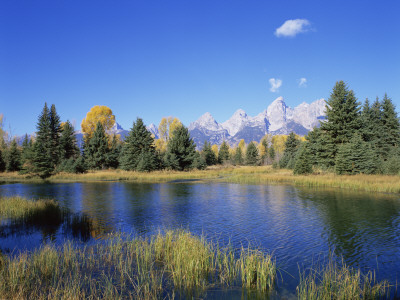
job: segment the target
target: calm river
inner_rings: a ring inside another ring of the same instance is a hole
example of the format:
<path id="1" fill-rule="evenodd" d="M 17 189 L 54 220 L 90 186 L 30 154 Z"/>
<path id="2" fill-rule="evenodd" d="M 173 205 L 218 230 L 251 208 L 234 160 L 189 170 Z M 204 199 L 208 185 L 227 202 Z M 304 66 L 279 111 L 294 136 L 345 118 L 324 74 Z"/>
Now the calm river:
<path id="1" fill-rule="evenodd" d="M 396 195 L 373 194 L 335 190 L 320 189 L 316 190 L 283 185 L 249 185 L 222 183 L 204 183 L 198 182 L 149 184 L 117 182 L 89 183 L 27 184 L 18 183 L 0 185 L 0 196 L 20 195 L 29 198 L 52 198 L 58 200 L 61 205 L 73 213 L 86 215 L 93 222 L 93 227 L 88 235 L 77 235 L 62 224 L 53 227 L 23 228 L 13 228 L 9 226 L 0 226 L 0 249 L 5 253 L 14 253 L 22 249 L 32 249 L 46 242 L 62 243 L 67 239 L 73 239 L 80 243 L 94 243 L 108 232 L 120 231 L 143 235 L 154 233 L 160 228 L 171 228 L 182 227 L 196 234 L 204 234 L 211 239 L 217 239 L 222 243 L 231 242 L 235 248 L 250 243 L 274 254 L 283 279 L 279 284 L 281 291 L 287 291 L 293 294 L 298 280 L 299 269 L 306 268 L 327 257 L 332 251 L 338 259 L 343 258 L 346 263 L 363 271 L 375 270 L 379 279 L 388 279 L 393 282 L 400 280 L 400 197 Z"/>

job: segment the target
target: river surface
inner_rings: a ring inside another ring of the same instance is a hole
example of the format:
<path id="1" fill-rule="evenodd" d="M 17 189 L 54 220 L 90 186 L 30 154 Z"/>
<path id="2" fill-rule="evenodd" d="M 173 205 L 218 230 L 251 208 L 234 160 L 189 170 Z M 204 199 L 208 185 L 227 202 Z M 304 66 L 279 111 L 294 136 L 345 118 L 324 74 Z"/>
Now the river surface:
<path id="1" fill-rule="evenodd" d="M 185 228 L 196 234 L 204 234 L 210 239 L 216 239 L 225 244 L 229 242 L 235 247 L 251 245 L 259 247 L 273 254 L 281 271 L 279 287 L 282 293 L 294 294 L 298 278 L 299 271 L 322 262 L 330 253 L 334 253 L 335 259 L 343 259 L 350 266 L 359 268 L 364 272 L 375 269 L 378 279 L 387 279 L 394 283 L 400 279 L 400 196 L 396 195 L 374 194 L 337 190 L 299 188 L 287 185 L 249 185 L 225 183 L 191 182 L 163 183 L 150 184 L 118 182 L 88 183 L 51 183 L 35 184 L 17 183 L 0 185 L 0 196 L 10 196 L 17 195 L 33 199 L 44 198 L 56 199 L 61 205 L 72 213 L 86 215 L 91 221 L 93 226 L 88 234 L 78 234 L 62 224 L 56 226 L 35 228 L 0 226 L 0 248 L 2 252 L 12 254 L 24 249 L 31 250 L 46 242 L 61 244 L 67 239 L 73 239 L 80 243 L 94 243 L 110 232 L 119 231 L 142 235 L 154 234 L 161 228 Z"/>

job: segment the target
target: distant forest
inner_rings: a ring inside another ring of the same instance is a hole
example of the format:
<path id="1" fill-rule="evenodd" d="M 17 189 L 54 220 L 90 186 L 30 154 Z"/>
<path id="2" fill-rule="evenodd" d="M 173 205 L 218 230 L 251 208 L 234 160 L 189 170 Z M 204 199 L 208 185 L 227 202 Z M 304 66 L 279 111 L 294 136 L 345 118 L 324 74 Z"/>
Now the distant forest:
<path id="1" fill-rule="evenodd" d="M 87 114 L 81 125 L 84 136 L 82 149 L 78 148 L 75 130 L 69 121 L 62 122 L 54 106 L 45 104 L 38 118 L 36 135 L 29 137 L 27 134 L 20 144 L 3 129 L 2 115 L 0 118 L 0 172 L 17 172 L 45 178 L 59 172 L 83 173 L 89 170 L 112 169 L 120 169 L 132 171 L 151 171 L 165 169 L 184 171 L 195 169 L 204 169 L 208 166 L 217 164 L 232 165 L 271 165 L 275 168 L 293 169 L 294 174 L 308 174 L 318 170 L 325 170 L 341 174 L 400 174 L 400 122 L 391 99 L 385 94 L 382 100 L 376 99 L 372 104 L 367 98 L 362 105 L 343 81 L 339 81 L 335 85 L 327 102 L 326 119 L 303 138 L 294 134 L 272 136 L 268 134 L 259 141 L 254 141 L 246 145 L 242 139 L 236 147 L 230 147 L 226 141 L 219 145 L 212 145 L 206 141 L 199 152 L 190 136 L 188 129 L 176 118 L 163 118 L 159 126 L 160 138 L 156 140 L 139 117 L 134 123 L 128 135 L 123 141 L 118 135 L 110 134 L 110 130 L 116 121 L 111 109 L 105 106 L 94 106 Z"/>

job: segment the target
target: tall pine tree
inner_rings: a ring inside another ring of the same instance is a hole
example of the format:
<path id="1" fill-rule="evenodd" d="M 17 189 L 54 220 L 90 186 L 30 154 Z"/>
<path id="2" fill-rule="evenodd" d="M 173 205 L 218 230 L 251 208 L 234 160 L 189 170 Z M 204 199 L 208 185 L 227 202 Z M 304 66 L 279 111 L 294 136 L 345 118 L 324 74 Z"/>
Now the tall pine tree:
<path id="1" fill-rule="evenodd" d="M 259 165 L 259 163 L 260 159 L 258 150 L 254 142 L 250 142 L 246 150 L 245 161 L 246 165 L 250 165 L 254 166 Z"/>
<path id="2" fill-rule="evenodd" d="M 229 161 L 230 158 L 229 147 L 228 143 L 225 141 L 224 140 L 219 149 L 218 156 L 218 163 L 223 164 Z"/>
<path id="3" fill-rule="evenodd" d="M 51 150 L 50 148 L 52 161 L 54 168 L 60 161 L 60 141 L 61 127 L 61 123 L 60 118 L 56 111 L 55 105 L 53 104 L 52 104 L 50 109 L 49 116 L 50 125 L 51 139 Z"/>
<path id="4" fill-rule="evenodd" d="M 358 103 L 353 91 L 348 89 L 347 85 L 343 81 L 339 81 L 335 85 L 329 99 L 328 98 L 326 109 L 326 120 L 321 123 L 322 136 L 323 140 L 321 144 L 323 147 L 322 151 L 326 151 L 327 155 L 320 157 L 322 164 L 329 167 L 335 165 L 335 159 L 339 144 L 340 145 L 349 142 L 353 135 L 359 131 L 361 127 L 360 108 L 359 103 Z"/>
<path id="5" fill-rule="evenodd" d="M 21 167 L 21 154 L 17 144 L 16 139 L 13 139 L 11 143 L 7 152 L 6 161 L 6 169 L 8 172 L 19 171 L 20 171 Z"/>
<path id="6" fill-rule="evenodd" d="M 52 134 L 50 116 L 50 112 L 47 106 L 47 103 L 45 103 L 44 107 L 38 119 L 37 127 L 36 140 L 34 144 L 33 151 L 33 170 L 36 174 L 42 178 L 45 178 L 50 176 L 54 170 L 53 158 L 52 156 L 53 150 Z"/>
<path id="7" fill-rule="evenodd" d="M 85 159 L 87 165 L 89 169 L 104 169 L 106 166 L 106 162 L 108 150 L 108 138 L 105 132 L 105 130 L 101 122 L 98 122 L 95 130 L 91 138 L 85 141 L 85 147 L 84 151 Z"/>
<path id="8" fill-rule="evenodd" d="M 164 160 L 167 167 L 172 169 L 179 170 L 189 170 L 193 168 L 196 156 L 196 146 L 191 138 L 188 130 L 185 126 L 181 125 L 174 130 L 173 135 L 168 144 L 167 149 Z"/>
<path id="9" fill-rule="evenodd" d="M 211 144 L 206 140 L 205 139 L 202 151 L 202 155 L 207 165 L 208 166 L 215 165 L 217 162 L 217 158 L 214 152 L 211 147 Z"/>
<path id="10" fill-rule="evenodd" d="M 77 142 L 74 130 L 74 128 L 71 123 L 67 120 L 66 122 L 62 124 L 61 129 L 61 134 L 59 139 L 60 149 L 60 154 L 61 160 L 63 160 L 73 158 L 77 158 L 79 155 L 79 149 L 77 145 Z"/>
<path id="11" fill-rule="evenodd" d="M 154 140 L 150 132 L 148 131 L 141 118 L 137 118 L 137 121 L 133 123 L 133 127 L 126 138 L 122 150 L 120 158 L 120 167 L 125 170 L 150 171 L 157 169 L 157 158 L 156 151 L 154 145 Z"/>

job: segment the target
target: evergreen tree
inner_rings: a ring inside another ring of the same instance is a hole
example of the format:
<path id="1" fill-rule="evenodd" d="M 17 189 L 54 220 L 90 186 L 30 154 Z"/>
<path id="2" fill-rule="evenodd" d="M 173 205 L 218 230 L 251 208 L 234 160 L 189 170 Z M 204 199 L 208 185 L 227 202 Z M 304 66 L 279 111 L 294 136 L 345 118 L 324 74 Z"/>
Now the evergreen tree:
<path id="1" fill-rule="evenodd" d="M 373 139 L 374 127 L 373 129 L 374 124 L 372 118 L 372 109 L 369 102 L 368 98 L 367 97 L 362 107 L 361 114 L 361 131 L 362 137 L 364 141 L 369 142 Z"/>
<path id="2" fill-rule="evenodd" d="M 16 139 L 13 139 L 7 152 L 6 161 L 6 169 L 8 172 L 19 171 L 20 171 L 21 167 L 21 156 L 20 151 L 17 144 Z"/>
<path id="3" fill-rule="evenodd" d="M 98 122 L 95 130 L 92 137 L 85 143 L 85 157 L 86 163 L 89 169 L 104 169 L 106 166 L 106 162 L 108 150 L 108 138 L 105 132 L 103 125 L 99 122 Z"/>
<path id="4" fill-rule="evenodd" d="M 243 155 L 242 150 L 242 148 L 238 146 L 236 149 L 234 157 L 234 163 L 237 165 L 243 165 L 244 163 Z"/>
<path id="5" fill-rule="evenodd" d="M 270 148 L 269 146 L 268 154 L 269 158 L 273 164 L 274 160 L 275 162 L 276 153 L 275 155 L 275 150 L 273 146 L 272 146 Z"/>
<path id="6" fill-rule="evenodd" d="M 206 140 L 205 140 L 202 151 L 202 155 L 207 165 L 207 166 L 214 165 L 217 163 L 217 158 L 214 152 L 211 147 L 211 144 Z"/>
<path id="7" fill-rule="evenodd" d="M 227 142 L 225 141 L 224 140 L 219 149 L 218 157 L 218 161 L 220 164 L 224 164 L 224 163 L 229 161 L 230 159 L 229 146 Z"/>
<path id="8" fill-rule="evenodd" d="M 262 156 L 261 155 L 262 164 L 267 164 L 268 159 L 269 157 L 269 153 L 268 142 L 266 138 L 263 138 L 261 141 L 262 147 L 264 148 L 264 152 Z"/>
<path id="9" fill-rule="evenodd" d="M 6 168 L 5 160 L 4 158 L 5 154 L 4 156 L 1 146 L 0 149 L 0 172 L 4 172 Z"/>
<path id="10" fill-rule="evenodd" d="M 137 121 L 133 123 L 133 126 L 131 130 L 125 140 L 125 142 L 122 148 L 120 159 L 120 167 L 125 170 L 149 171 L 153 170 L 157 168 L 157 157 L 154 145 L 154 140 L 151 134 L 147 129 L 144 124 L 141 118 L 137 118 Z"/>
<path id="11" fill-rule="evenodd" d="M 53 104 L 52 104 L 49 112 L 50 130 L 51 133 L 50 136 L 51 141 L 50 142 L 51 147 L 50 151 L 51 155 L 51 159 L 54 167 L 60 162 L 60 141 L 61 127 L 61 123 L 60 118 L 56 111 L 55 105 Z"/>
<path id="12" fill-rule="evenodd" d="M 391 148 L 395 147 L 400 145 L 400 124 L 399 119 L 395 110 L 395 107 L 392 102 L 390 98 L 385 93 L 382 103 L 382 116 L 383 132 L 382 151 L 384 154 L 384 158 L 386 158 Z"/>
<path id="13" fill-rule="evenodd" d="M 107 159 L 106 163 L 107 167 L 115 169 L 119 167 L 119 160 L 122 149 L 121 143 L 119 142 L 119 138 L 114 134 L 112 137 L 110 148 L 108 153 L 107 154 Z"/>
<path id="14" fill-rule="evenodd" d="M 296 153 L 300 145 L 300 141 L 297 139 L 296 135 L 292 132 L 291 132 L 288 137 L 285 143 L 285 149 L 283 155 L 283 156 L 279 162 L 280 169 L 281 168 L 288 168 L 293 169 L 294 167 Z"/>
<path id="15" fill-rule="evenodd" d="M 357 174 L 361 173 L 368 174 L 372 174 L 376 173 L 378 169 L 377 163 L 377 155 L 372 149 L 370 144 L 362 140 L 361 134 L 355 134 L 353 138 L 347 143 L 340 145 L 337 153 L 336 160 L 335 170 L 337 174 Z"/>
<path id="16" fill-rule="evenodd" d="M 28 138 L 29 137 L 26 133 L 22 144 L 21 161 L 21 172 L 24 173 L 32 172 L 33 170 L 33 148 L 32 139 Z"/>
<path id="17" fill-rule="evenodd" d="M 312 157 L 310 149 L 310 143 L 308 142 L 304 142 L 300 147 L 297 154 L 294 167 L 293 173 L 296 174 L 308 174 L 312 173 L 312 169 L 313 163 Z"/>
<path id="18" fill-rule="evenodd" d="M 167 146 L 167 150 L 165 156 L 165 165 L 169 168 L 177 170 L 188 170 L 193 168 L 193 163 L 196 156 L 196 146 L 191 138 L 187 128 L 183 126 L 179 126 L 174 130 L 173 135 L 169 142 Z"/>
<path id="19" fill-rule="evenodd" d="M 206 169 L 207 165 L 202 155 L 201 155 L 197 150 L 194 158 L 193 163 L 193 165 L 192 163 L 193 168 L 197 169 L 202 170 Z"/>
<path id="20" fill-rule="evenodd" d="M 384 168 L 383 173 L 386 174 L 392 175 L 396 175 L 400 174 L 400 147 L 392 147 L 388 155 L 388 159 L 387 160 L 384 164 Z"/>
<path id="21" fill-rule="evenodd" d="M 77 145 L 77 140 L 76 140 L 74 128 L 71 123 L 67 120 L 61 127 L 61 134 L 59 139 L 60 149 L 60 156 L 61 160 L 66 160 L 72 158 L 77 158 L 79 155 L 79 149 Z"/>
<path id="22" fill-rule="evenodd" d="M 245 159 L 246 165 L 250 165 L 254 166 L 259 164 L 259 159 L 260 161 L 258 149 L 254 143 L 255 142 L 250 142 L 248 146 L 247 146 Z"/>
<path id="23" fill-rule="evenodd" d="M 360 130 L 361 126 L 360 109 L 359 105 L 353 91 L 349 89 L 343 81 L 336 82 L 336 84 L 327 102 L 326 111 L 326 120 L 321 123 L 321 129 L 324 133 L 321 135 L 322 141 L 323 151 L 328 151 L 327 155 L 321 155 L 320 157 L 322 165 L 327 166 L 333 166 L 335 163 L 335 158 L 337 151 L 339 145 L 349 142 L 353 135 Z"/>
<path id="24" fill-rule="evenodd" d="M 53 147 L 52 138 L 51 124 L 50 117 L 50 113 L 46 103 L 38 119 L 37 128 L 37 134 L 33 149 L 33 171 L 38 174 L 41 178 L 45 178 L 51 175 L 54 170 L 54 167 L 52 155 L 52 145 Z"/>

